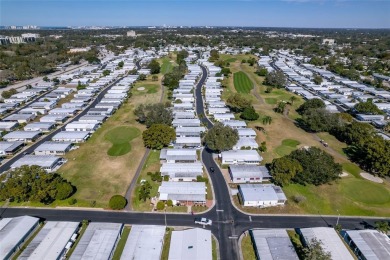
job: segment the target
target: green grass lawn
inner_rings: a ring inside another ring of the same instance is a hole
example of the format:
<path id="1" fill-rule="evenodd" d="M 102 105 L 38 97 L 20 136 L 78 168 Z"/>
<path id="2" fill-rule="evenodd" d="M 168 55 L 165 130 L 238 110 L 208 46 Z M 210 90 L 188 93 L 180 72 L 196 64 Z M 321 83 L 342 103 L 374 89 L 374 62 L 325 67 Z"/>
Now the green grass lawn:
<path id="1" fill-rule="evenodd" d="M 390 194 L 389 190 L 384 187 L 373 182 L 358 179 L 354 179 L 345 183 L 342 187 L 342 191 L 345 196 L 355 201 L 370 205 L 378 205 L 385 204 L 390 202 Z"/>
<path id="2" fill-rule="evenodd" d="M 140 175 L 137 181 L 137 185 L 134 191 L 133 198 L 133 202 L 132 200 L 134 210 L 141 211 L 148 211 L 152 210 L 152 206 L 150 204 L 150 198 L 145 201 L 139 200 L 138 192 L 141 186 L 141 180 L 144 180 L 149 181 L 152 187 L 151 193 L 151 197 L 156 196 L 158 191 L 158 187 L 160 186 L 160 183 L 152 181 L 150 176 L 146 173 L 151 172 L 159 171 L 160 167 L 160 151 L 158 150 L 152 150 L 149 155 L 144 165 Z"/>
<path id="3" fill-rule="evenodd" d="M 165 58 L 161 59 L 161 64 L 162 62 L 160 72 L 162 74 L 166 74 L 172 71 L 173 68 L 175 63 L 171 62 L 171 60 L 167 57 L 163 57 Z"/>
<path id="4" fill-rule="evenodd" d="M 343 171 L 345 171 L 351 174 L 357 178 L 363 178 L 360 175 L 360 174 L 362 171 L 356 164 L 350 163 L 343 163 L 342 166 L 343 167 Z"/>
<path id="5" fill-rule="evenodd" d="M 218 258 L 217 246 L 217 242 L 215 238 L 213 236 L 212 239 L 212 258 L 213 260 L 217 260 Z"/>
<path id="6" fill-rule="evenodd" d="M 326 132 L 321 132 L 323 133 L 317 133 L 317 137 L 318 136 L 327 143 L 328 143 L 329 146 L 340 154 L 344 156 L 346 156 L 345 152 L 344 154 L 344 149 L 347 148 L 347 144 L 339 141 L 337 138 L 330 134 Z"/>
<path id="7" fill-rule="evenodd" d="M 290 139 L 285 139 L 282 141 L 282 145 L 279 146 L 275 148 L 275 151 L 278 155 L 283 156 L 290 154 L 292 151 L 296 150 L 296 146 L 300 144 L 300 142 L 296 140 Z"/>
<path id="8" fill-rule="evenodd" d="M 243 259 L 246 260 L 251 260 L 256 259 L 255 253 L 252 241 L 250 235 L 248 234 L 247 236 L 243 235 L 241 246 L 242 253 L 243 255 Z"/>
<path id="9" fill-rule="evenodd" d="M 160 87 L 158 84 L 151 84 L 147 83 L 143 84 L 142 83 L 140 84 L 135 86 L 132 90 L 132 94 L 136 96 L 140 95 L 151 94 L 157 93 Z M 144 88 L 144 90 L 139 90 L 139 88 Z"/>
<path id="10" fill-rule="evenodd" d="M 132 227 L 126 226 L 125 226 L 122 233 L 120 240 L 119 240 L 117 245 L 112 259 L 115 260 L 119 260 L 121 257 L 122 253 L 127 241 L 131 228 Z"/>
<path id="11" fill-rule="evenodd" d="M 234 86 L 237 92 L 240 93 L 244 93 L 248 94 L 253 89 L 253 85 L 250 79 L 249 78 L 244 72 L 240 71 L 233 74 Z"/>
<path id="12" fill-rule="evenodd" d="M 110 131 L 105 134 L 105 138 L 112 143 L 112 145 L 107 152 L 108 155 L 113 156 L 120 156 L 128 153 L 131 149 L 130 141 L 137 137 L 141 134 L 140 130 L 133 127 L 121 126 L 110 130 Z"/>
<path id="13" fill-rule="evenodd" d="M 228 58 L 224 60 L 225 62 L 230 63 L 234 62 L 238 59 L 234 58 Z"/>

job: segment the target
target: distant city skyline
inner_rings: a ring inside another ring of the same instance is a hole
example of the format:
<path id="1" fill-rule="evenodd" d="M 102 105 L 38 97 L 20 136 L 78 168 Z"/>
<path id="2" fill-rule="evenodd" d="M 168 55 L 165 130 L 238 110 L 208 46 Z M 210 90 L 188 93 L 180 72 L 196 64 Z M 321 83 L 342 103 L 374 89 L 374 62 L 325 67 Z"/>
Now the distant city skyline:
<path id="1" fill-rule="evenodd" d="M 272 27 L 326 28 L 390 28 L 390 0 L 230 0 L 226 1 L 218 0 L 183 0 L 179 1 L 173 0 L 94 0 L 0 0 L 0 26 L 23 25 L 52 26 L 188 26 L 217 26 Z"/>

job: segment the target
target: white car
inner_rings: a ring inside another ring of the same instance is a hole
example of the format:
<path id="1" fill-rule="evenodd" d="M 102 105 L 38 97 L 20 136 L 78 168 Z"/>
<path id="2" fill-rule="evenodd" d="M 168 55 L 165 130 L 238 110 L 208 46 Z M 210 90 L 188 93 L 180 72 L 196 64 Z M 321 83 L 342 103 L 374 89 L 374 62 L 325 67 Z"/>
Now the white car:
<path id="1" fill-rule="evenodd" d="M 212 220 L 205 218 L 195 218 L 195 224 L 205 225 L 209 225 L 211 226 L 212 224 Z"/>

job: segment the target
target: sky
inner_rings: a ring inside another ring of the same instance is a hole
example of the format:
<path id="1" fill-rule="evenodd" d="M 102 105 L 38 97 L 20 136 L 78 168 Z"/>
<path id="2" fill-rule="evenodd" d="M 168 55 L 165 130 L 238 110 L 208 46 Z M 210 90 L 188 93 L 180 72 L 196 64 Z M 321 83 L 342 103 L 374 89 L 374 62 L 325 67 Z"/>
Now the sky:
<path id="1" fill-rule="evenodd" d="M 0 0 L 0 26 L 19 25 L 58 26 L 178 26 L 239 26 L 272 27 L 328 28 L 390 28 L 390 0 L 179 0 L 52 0 Z"/>

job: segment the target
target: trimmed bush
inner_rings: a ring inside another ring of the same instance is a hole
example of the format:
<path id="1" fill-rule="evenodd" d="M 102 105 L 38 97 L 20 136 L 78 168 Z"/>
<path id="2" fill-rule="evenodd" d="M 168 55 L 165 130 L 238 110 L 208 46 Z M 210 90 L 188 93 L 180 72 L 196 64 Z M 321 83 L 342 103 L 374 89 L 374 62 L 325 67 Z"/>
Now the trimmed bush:
<path id="1" fill-rule="evenodd" d="M 112 196 L 109 202 L 109 206 L 111 209 L 118 210 L 122 209 L 126 206 L 127 202 L 126 198 L 120 195 L 115 195 L 113 196 Z"/>
<path id="2" fill-rule="evenodd" d="M 163 210 L 165 207 L 165 203 L 163 201 L 159 201 L 157 204 L 156 208 L 158 209 L 156 210 Z"/>

